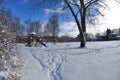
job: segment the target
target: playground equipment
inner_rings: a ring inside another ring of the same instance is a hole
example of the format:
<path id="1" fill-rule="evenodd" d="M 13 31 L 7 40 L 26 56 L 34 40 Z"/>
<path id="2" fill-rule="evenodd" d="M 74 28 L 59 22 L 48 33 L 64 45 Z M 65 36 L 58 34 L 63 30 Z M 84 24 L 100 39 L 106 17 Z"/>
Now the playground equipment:
<path id="1" fill-rule="evenodd" d="M 28 38 L 28 43 L 25 45 L 31 47 L 33 46 L 38 47 L 42 47 L 43 44 L 44 47 L 48 47 L 47 43 L 46 45 L 45 42 L 43 42 L 41 38 L 37 36 L 35 32 L 31 32 L 28 36 L 27 40 Z"/>

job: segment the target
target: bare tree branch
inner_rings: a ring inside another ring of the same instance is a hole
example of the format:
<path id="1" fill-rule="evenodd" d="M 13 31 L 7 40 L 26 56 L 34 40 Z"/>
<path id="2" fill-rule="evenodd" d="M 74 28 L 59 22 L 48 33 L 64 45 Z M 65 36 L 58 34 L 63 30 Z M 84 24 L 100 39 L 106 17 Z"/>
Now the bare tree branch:
<path id="1" fill-rule="evenodd" d="M 86 9 L 90 7 L 88 6 L 90 6 L 95 3 L 99 1 L 100 0 L 92 0 L 87 3 L 86 4 Z"/>

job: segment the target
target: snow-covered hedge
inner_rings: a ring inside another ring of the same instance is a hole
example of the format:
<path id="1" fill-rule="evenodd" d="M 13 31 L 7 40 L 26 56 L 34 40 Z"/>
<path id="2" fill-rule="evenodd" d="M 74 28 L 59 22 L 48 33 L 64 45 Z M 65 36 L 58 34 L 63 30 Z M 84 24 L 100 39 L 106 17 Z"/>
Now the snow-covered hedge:
<path id="1" fill-rule="evenodd" d="M 19 73 L 21 66 L 22 68 L 22 63 L 19 56 L 20 56 L 16 46 L 14 42 L 15 38 L 15 34 L 9 31 L 9 27 L 8 27 L 4 25 L 3 26 L 1 22 L 0 24 L 0 80 L 20 80 L 20 74 L 19 76 L 20 71 Z"/>

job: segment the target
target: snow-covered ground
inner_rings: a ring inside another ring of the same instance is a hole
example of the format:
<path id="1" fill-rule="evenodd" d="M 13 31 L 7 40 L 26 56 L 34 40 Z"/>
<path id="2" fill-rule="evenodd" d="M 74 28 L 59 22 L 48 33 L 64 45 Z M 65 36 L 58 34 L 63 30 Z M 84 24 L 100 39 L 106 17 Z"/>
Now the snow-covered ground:
<path id="1" fill-rule="evenodd" d="M 58 43 L 55 45 L 49 44 L 49 47 L 45 48 L 46 47 L 39 48 L 41 47 L 25 47 L 23 44 L 19 45 L 22 56 L 25 62 L 25 65 L 22 72 L 22 80 L 120 80 L 120 41 L 110 41 L 108 42 L 88 42 L 86 48 L 78 48 L 79 44 L 79 42 L 73 43 Z"/>

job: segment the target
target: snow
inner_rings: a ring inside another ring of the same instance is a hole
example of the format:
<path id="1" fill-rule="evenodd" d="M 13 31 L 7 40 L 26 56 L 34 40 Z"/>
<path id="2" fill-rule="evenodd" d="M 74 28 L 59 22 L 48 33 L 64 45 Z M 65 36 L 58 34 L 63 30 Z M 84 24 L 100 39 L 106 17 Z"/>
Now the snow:
<path id="1" fill-rule="evenodd" d="M 26 47 L 22 44 L 19 44 L 20 50 L 25 63 L 24 67 L 22 71 L 22 80 L 120 80 L 120 41 L 109 41 L 107 42 L 88 42 L 86 46 L 86 48 L 79 48 L 79 42 L 62 43 L 58 43 L 55 45 L 54 45 L 51 43 L 49 43 L 49 47 Z"/>
<path id="2" fill-rule="evenodd" d="M 37 34 L 34 32 L 29 33 L 35 35 Z"/>

